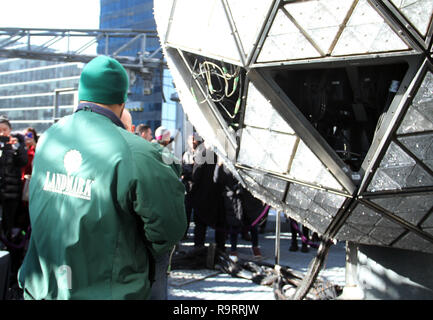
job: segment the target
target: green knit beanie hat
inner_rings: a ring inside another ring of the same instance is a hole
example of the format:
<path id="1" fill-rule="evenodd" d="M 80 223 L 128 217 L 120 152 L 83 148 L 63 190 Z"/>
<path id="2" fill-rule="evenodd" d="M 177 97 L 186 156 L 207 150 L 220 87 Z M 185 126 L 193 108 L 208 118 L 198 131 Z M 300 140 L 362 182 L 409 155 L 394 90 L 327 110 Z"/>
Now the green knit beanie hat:
<path id="1" fill-rule="evenodd" d="M 119 104 L 124 103 L 127 99 L 127 94 L 129 85 L 128 74 L 122 65 L 116 60 L 107 56 L 98 56 L 90 61 L 83 69 L 80 77 L 78 93 L 79 100 L 106 104 Z"/>

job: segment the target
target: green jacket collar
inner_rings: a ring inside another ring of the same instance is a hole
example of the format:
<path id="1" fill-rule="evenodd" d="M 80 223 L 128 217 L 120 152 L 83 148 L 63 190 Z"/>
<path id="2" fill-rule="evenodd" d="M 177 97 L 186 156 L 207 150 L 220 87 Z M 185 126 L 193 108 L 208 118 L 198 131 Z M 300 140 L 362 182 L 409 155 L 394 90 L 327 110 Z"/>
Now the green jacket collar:
<path id="1" fill-rule="evenodd" d="M 110 119 L 114 124 L 124 129 L 125 129 L 124 125 L 123 124 L 119 118 L 115 115 L 115 113 L 108 109 L 95 104 L 86 102 L 87 103 L 82 103 L 78 105 L 76 112 L 83 110 L 89 110 L 96 113 L 103 115 Z"/>

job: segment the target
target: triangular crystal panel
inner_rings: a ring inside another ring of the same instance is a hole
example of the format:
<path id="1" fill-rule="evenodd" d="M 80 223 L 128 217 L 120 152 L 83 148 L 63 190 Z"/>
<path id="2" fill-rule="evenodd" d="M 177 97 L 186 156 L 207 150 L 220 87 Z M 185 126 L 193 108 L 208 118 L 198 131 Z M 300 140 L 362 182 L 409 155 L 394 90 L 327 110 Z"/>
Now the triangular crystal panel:
<path id="1" fill-rule="evenodd" d="M 422 238 L 413 232 L 408 233 L 393 245 L 393 247 L 409 250 L 413 250 L 418 251 L 429 253 L 433 253 L 433 246 L 432 242 L 429 241 L 423 238 Z"/>
<path id="2" fill-rule="evenodd" d="M 429 0 L 390 0 L 393 4 L 405 17 L 416 29 L 424 38 L 427 33 L 428 28 L 432 18 L 433 12 L 433 1 Z"/>
<path id="3" fill-rule="evenodd" d="M 373 192 L 387 190 L 400 190 L 406 188 L 412 187 L 429 186 L 433 185 L 433 177 L 427 172 L 413 159 L 395 143 L 391 141 L 391 143 L 374 175 L 372 180 L 366 190 Z"/>
<path id="4" fill-rule="evenodd" d="M 421 135 L 399 137 L 398 140 L 414 154 L 419 160 L 423 162 L 433 171 L 433 134 L 419 134 Z"/>
<path id="5" fill-rule="evenodd" d="M 245 128 L 242 131 L 240 150 L 238 160 L 240 163 L 263 169 L 287 174 L 290 178 L 315 185 L 329 188 L 337 190 L 343 190 L 341 184 L 336 180 L 319 159 L 302 140 L 300 140 L 293 130 L 274 108 L 271 104 L 256 88 L 251 82 L 249 87 L 244 119 Z M 280 151 L 285 149 L 285 153 Z"/>
<path id="6" fill-rule="evenodd" d="M 407 45 L 391 28 L 371 5 L 365 0 L 360 0 L 355 8 L 344 29 L 332 53 L 333 56 L 349 55 L 356 54 L 364 54 L 376 52 L 381 52 L 403 50 L 410 49 Z"/>
<path id="7" fill-rule="evenodd" d="M 268 12 L 272 3 L 272 0 L 249 0 L 246 6 L 244 2 L 236 0 L 228 0 L 227 2 L 242 44 L 244 57 L 245 58 L 252 53 L 253 48 L 265 21 Z"/>
<path id="8" fill-rule="evenodd" d="M 224 8 L 220 0 L 207 1 L 195 0 L 177 2 L 174 10 L 173 19 L 168 32 L 168 36 L 166 40 L 168 45 L 182 48 L 184 50 L 210 57 L 221 58 L 238 65 L 241 64 L 240 54 L 238 49 Z M 192 14 L 198 10 L 200 14 Z"/>
<path id="9" fill-rule="evenodd" d="M 400 126 L 397 131 L 397 134 L 404 134 L 408 133 L 421 132 L 429 130 L 433 130 L 433 98 L 432 94 L 433 90 L 433 76 L 432 72 L 428 71 L 415 96 Z"/>
<path id="10" fill-rule="evenodd" d="M 405 196 L 401 195 L 397 195 L 393 197 L 382 198 L 376 199 L 372 199 L 372 203 L 373 202 L 392 213 L 398 216 L 414 226 L 418 225 L 420 222 L 432 208 L 433 204 L 433 197 L 430 195 L 411 195 Z"/>
<path id="11" fill-rule="evenodd" d="M 320 1 L 315 1 L 295 2 L 287 4 L 284 7 L 287 11 L 296 21 L 299 25 L 310 37 L 313 42 L 325 53 L 329 50 L 341 26 L 353 3 L 353 1 L 330 0 Z"/>
<path id="12" fill-rule="evenodd" d="M 266 62 L 298 59 L 303 58 L 320 57 L 320 54 L 301 32 L 291 20 L 286 16 L 282 10 L 279 10 L 274 20 L 271 28 L 264 43 L 263 47 L 257 59 L 258 63 Z"/>

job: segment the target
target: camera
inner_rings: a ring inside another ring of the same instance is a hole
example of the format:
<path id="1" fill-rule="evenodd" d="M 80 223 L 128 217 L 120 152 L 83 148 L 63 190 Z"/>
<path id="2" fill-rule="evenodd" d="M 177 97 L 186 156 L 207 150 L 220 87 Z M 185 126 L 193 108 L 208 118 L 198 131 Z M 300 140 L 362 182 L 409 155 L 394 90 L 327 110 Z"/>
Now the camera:
<path id="1" fill-rule="evenodd" d="M 9 142 L 10 138 L 9 136 L 0 136 L 0 149 L 3 149 L 8 142 Z"/>

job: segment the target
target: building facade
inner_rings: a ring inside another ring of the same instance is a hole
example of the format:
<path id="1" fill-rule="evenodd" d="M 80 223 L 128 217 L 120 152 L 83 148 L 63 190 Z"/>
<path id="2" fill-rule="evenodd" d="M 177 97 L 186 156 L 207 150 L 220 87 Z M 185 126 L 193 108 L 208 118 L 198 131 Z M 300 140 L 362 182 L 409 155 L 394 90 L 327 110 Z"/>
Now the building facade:
<path id="1" fill-rule="evenodd" d="M 24 59 L 0 59 L 0 115 L 6 115 L 11 121 L 14 131 L 19 131 L 31 126 L 42 133 L 54 123 L 55 119 L 72 113 L 78 102 L 78 82 L 84 64 Z M 131 83 L 126 106 L 131 112 L 135 126 L 141 123 L 149 124 L 154 132 L 159 125 L 163 125 L 171 131 L 172 137 L 182 141 L 182 151 L 185 145 L 183 136 L 184 118 L 183 111 L 179 102 L 171 99 L 176 93 L 171 75 L 167 68 L 162 67 L 153 70 L 152 76 L 145 79 L 139 76 L 129 78 Z M 131 1 L 109 0 L 100 0 L 100 29 L 127 29 L 156 31 L 152 0 L 135 0 Z M 122 51 L 119 55 L 126 56 L 136 56 L 144 50 L 150 54 L 155 52 L 153 58 L 163 59 L 162 51 L 158 51 L 160 43 L 155 32 L 154 36 L 146 37 L 145 42 L 140 40 L 136 41 Z M 96 49 L 97 54 L 112 54 L 131 39 L 121 38 L 110 38 L 108 44 L 101 39 Z"/>
<path id="2" fill-rule="evenodd" d="M 68 114 L 72 113 L 77 103 L 77 93 L 79 77 L 83 67 L 83 63 L 62 63 L 49 61 L 18 59 L 0 59 L 0 115 L 7 116 L 10 120 L 13 131 L 19 131 L 24 130 L 28 127 L 33 127 L 38 133 L 42 133 L 54 123 L 54 118 L 59 118 Z M 56 103 L 58 107 L 56 113 L 54 113 Z"/>
<path id="3" fill-rule="evenodd" d="M 132 81 L 126 107 L 130 110 L 133 120 L 134 126 L 143 123 L 149 125 L 153 132 L 161 125 L 165 126 L 170 130 L 173 137 L 177 136 L 182 131 L 183 125 L 183 113 L 179 103 L 170 99 L 176 91 L 173 85 L 172 77 L 167 69 L 162 68 L 160 69 L 155 69 L 151 79 L 144 79 L 138 76 Z M 156 27 L 153 12 L 153 0 L 132 0 L 128 1 L 114 0 L 101 0 L 100 5 L 101 10 L 100 21 L 100 29 L 127 29 L 156 31 Z M 157 53 L 152 57 L 163 59 L 162 52 L 156 52 L 160 47 L 160 42 L 156 35 L 153 37 L 146 37 L 145 42 L 139 41 L 135 42 L 119 54 L 124 55 L 135 56 L 144 49 L 148 54 Z M 110 41 L 107 48 L 100 42 L 98 49 L 99 54 L 111 53 L 115 51 L 125 44 L 126 40 L 122 39 Z"/>

